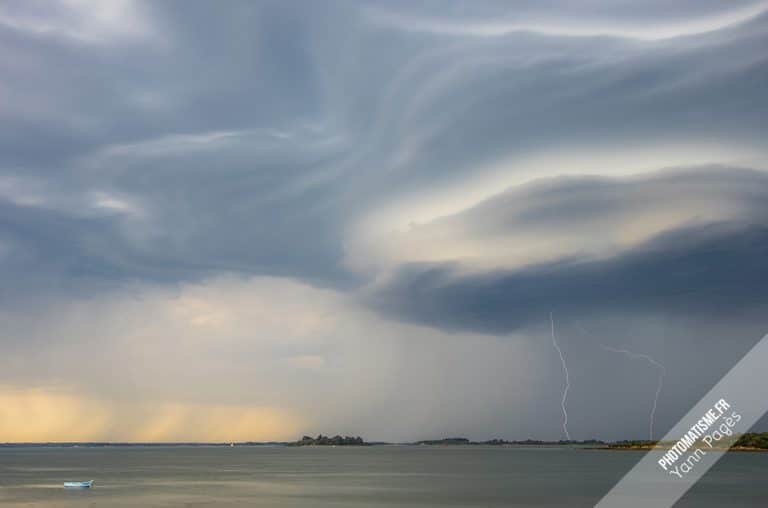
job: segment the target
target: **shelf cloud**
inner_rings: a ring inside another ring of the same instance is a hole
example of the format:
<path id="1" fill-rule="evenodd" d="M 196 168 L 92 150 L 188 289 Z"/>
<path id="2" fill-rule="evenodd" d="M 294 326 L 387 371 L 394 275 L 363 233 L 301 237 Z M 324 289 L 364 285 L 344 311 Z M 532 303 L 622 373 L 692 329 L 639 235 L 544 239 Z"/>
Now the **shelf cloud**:
<path id="1" fill-rule="evenodd" d="M 431 1 L 233 2 L 223 8 L 202 2 L 66 2 L 5 2 L 0 11 L 0 400 L 5 401 L 0 440 L 74 439 L 177 440 L 248 439 L 288 438 L 290 433 L 347 432 L 375 439 L 426 439 L 442 433 L 483 438 L 559 438 L 559 362 L 549 346 L 548 315 L 552 311 L 573 378 L 569 401 L 585 409 L 571 415 L 570 430 L 579 439 L 648 431 L 623 394 L 656 386 L 635 386 L 609 354 L 598 369 L 599 344 L 649 355 L 681 368 L 656 413 L 659 430 L 674 421 L 675 412 L 765 333 L 768 176 L 766 117 L 768 110 L 768 4 L 760 1 L 647 3 L 555 2 Z M 605 403 L 593 394 L 608 385 L 615 391 L 615 414 L 602 418 Z M 100 416 L 94 426 L 83 429 L 68 407 Z M 679 361 L 693 346 L 708 371 Z M 132 432 L 129 412 L 158 425 Z M 408 416 L 388 427 L 380 422 L 395 410 Z M 44 423 L 22 432 L 33 411 Z M 231 438 L 218 428 L 233 421 Z"/>

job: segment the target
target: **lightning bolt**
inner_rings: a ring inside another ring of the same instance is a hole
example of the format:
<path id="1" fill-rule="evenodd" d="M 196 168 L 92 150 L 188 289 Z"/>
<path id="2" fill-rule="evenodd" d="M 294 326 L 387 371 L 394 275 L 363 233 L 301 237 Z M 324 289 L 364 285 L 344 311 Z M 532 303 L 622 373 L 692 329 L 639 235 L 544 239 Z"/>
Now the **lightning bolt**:
<path id="1" fill-rule="evenodd" d="M 655 418 L 655 414 L 657 407 L 660 394 L 663 387 L 663 381 L 666 374 L 666 369 L 662 364 L 649 355 L 637 353 L 623 349 L 619 349 L 604 345 L 600 346 L 607 351 L 623 354 L 632 359 L 640 359 L 648 361 L 651 365 L 659 370 L 657 385 L 649 420 L 649 439 L 653 441 L 653 429 Z M 592 335 L 583 328 L 581 324 L 577 322 L 576 324 L 584 335 Z"/>
<path id="2" fill-rule="evenodd" d="M 640 359 L 648 361 L 651 365 L 659 370 L 659 374 L 657 384 L 657 388 L 654 397 L 653 404 L 650 415 L 649 430 L 649 439 L 653 441 L 653 429 L 655 417 L 659 396 L 663 386 L 663 382 L 666 371 L 664 366 L 649 355 L 636 353 L 628 350 L 615 348 L 603 345 L 601 347 L 605 350 L 625 355 L 630 358 L 635 359 Z"/>
<path id="3" fill-rule="evenodd" d="M 565 381 L 565 385 L 561 401 L 561 406 L 564 418 L 562 426 L 567 440 L 571 440 L 571 438 L 567 428 L 568 420 L 568 416 L 566 406 L 567 395 L 570 388 L 569 375 L 565 359 L 563 355 L 562 351 L 557 342 L 554 324 L 553 313 L 550 311 L 551 336 L 553 345 L 559 355 L 564 373 Z"/>

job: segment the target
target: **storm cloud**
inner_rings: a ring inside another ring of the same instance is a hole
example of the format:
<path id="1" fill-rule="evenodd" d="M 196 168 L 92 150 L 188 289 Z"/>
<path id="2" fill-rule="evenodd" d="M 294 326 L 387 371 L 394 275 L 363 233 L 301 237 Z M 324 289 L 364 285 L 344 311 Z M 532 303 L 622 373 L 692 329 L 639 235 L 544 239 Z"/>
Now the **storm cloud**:
<path id="1" fill-rule="evenodd" d="M 668 171 L 631 179 L 569 178 L 532 184 L 497 196 L 459 215 L 443 218 L 401 234 L 400 253 L 433 256 L 435 261 L 410 262 L 374 291 L 371 301 L 390 313 L 435 326 L 502 332 L 525 326 L 555 310 L 562 316 L 580 316 L 596 310 L 622 312 L 701 312 L 727 315 L 737 310 L 766 303 L 768 236 L 768 178 L 762 173 L 731 168 L 710 168 L 693 171 Z M 453 261 L 436 262 L 445 252 L 457 258 Z M 409 251 L 409 236 L 416 245 Z M 482 270 L 484 263 L 494 268 Z"/>
<path id="2" fill-rule="evenodd" d="M 237 2 L 169 2 L 64 0 L 5 2 L 0 8 L 0 394 L 15 420 L 0 428 L 0 439 L 61 439 L 79 422 L 62 408 L 75 401 L 100 418 L 79 439 L 225 439 L 219 421 L 239 419 L 231 438 L 285 438 L 297 432 L 350 432 L 383 439 L 429 438 L 444 432 L 479 437 L 558 437 L 559 367 L 542 328 L 553 311 L 564 328 L 564 346 L 574 365 L 574 393 L 587 409 L 574 425 L 576 437 L 626 437 L 647 427 L 618 392 L 614 425 L 599 417 L 594 392 L 606 386 L 642 394 L 647 387 L 612 367 L 587 369 L 600 345 L 626 346 L 677 363 L 695 343 L 710 371 L 680 372 L 678 391 L 661 400 L 659 416 L 664 426 L 763 332 L 768 241 L 768 128 L 768 4 L 759 1 L 614 3 L 587 2 Z M 24 407 L 39 407 L 48 424 L 23 434 Z M 408 416 L 394 429 L 379 423 L 393 409 Z M 729 350 L 716 334 L 733 336 Z M 141 429 L 120 421 L 152 422 Z"/>

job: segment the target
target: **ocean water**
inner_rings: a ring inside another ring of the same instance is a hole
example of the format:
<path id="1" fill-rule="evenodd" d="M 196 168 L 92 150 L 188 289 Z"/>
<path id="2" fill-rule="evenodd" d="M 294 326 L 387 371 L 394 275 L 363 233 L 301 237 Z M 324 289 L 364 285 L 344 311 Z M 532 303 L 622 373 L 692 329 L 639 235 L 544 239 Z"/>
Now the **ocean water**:
<path id="1" fill-rule="evenodd" d="M 214 507 L 469 507 L 560 507 L 593 506 L 641 456 L 643 452 L 586 450 L 566 448 L 531 448 L 464 446 L 431 447 L 381 446 L 373 447 L 250 447 L 0 448 L 0 507 Z M 768 453 L 732 453 L 719 462 L 677 506 L 704 507 L 768 506 Z M 96 480 L 91 490 L 63 490 L 64 480 Z"/>

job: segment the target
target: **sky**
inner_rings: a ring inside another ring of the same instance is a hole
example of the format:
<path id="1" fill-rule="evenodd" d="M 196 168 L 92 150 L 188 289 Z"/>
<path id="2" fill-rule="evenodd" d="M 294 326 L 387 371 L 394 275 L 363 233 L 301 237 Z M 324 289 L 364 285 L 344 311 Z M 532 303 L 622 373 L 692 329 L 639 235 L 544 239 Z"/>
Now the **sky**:
<path id="1" fill-rule="evenodd" d="M 352 434 L 371 440 L 405 441 L 445 437 L 562 439 L 565 406 L 571 438 L 628 439 L 663 435 L 768 329 L 768 3 L 761 1 L 399 1 L 172 1 L 24 0 L 0 4 L 0 441 L 197 441 L 294 440 L 305 434 Z M 661 369 L 638 354 L 664 365 L 663 385 L 650 421 Z"/>

